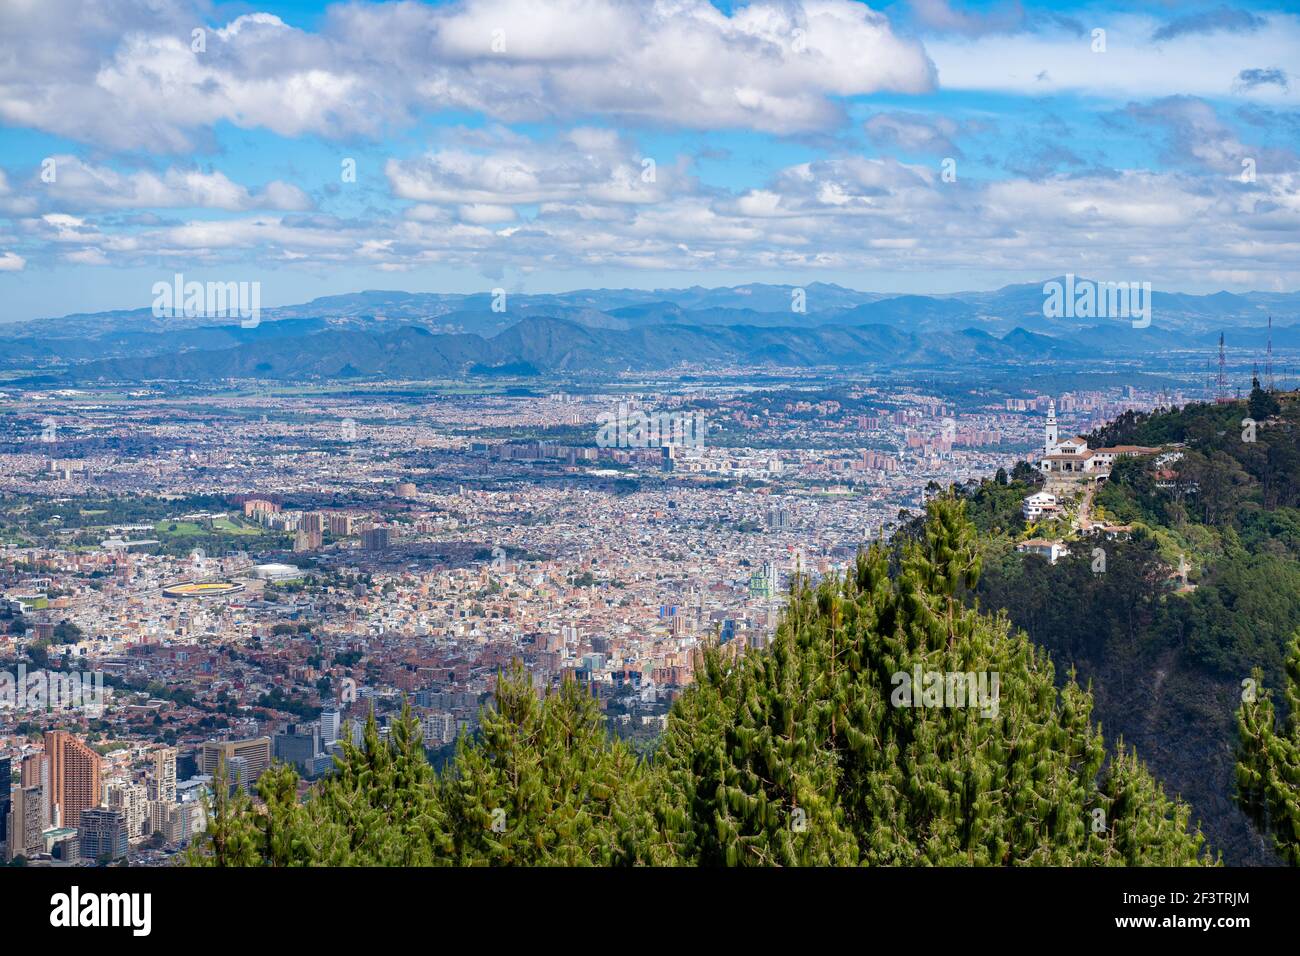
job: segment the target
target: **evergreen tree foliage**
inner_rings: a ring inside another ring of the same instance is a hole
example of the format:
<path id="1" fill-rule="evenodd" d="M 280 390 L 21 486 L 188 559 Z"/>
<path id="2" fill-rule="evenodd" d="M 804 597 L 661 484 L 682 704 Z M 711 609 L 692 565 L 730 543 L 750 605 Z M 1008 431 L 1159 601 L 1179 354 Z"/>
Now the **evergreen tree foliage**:
<path id="1" fill-rule="evenodd" d="M 572 680 L 540 698 L 520 663 L 498 676 L 494 705 L 482 711 L 480 732 L 459 740 L 455 757 L 439 776 L 427 765 L 416 720 L 405 710 L 384 741 L 370 719 L 362 748 L 346 743 L 335 773 L 300 801 L 293 769 L 276 766 L 259 780 L 260 807 L 219 785 L 208 833 L 188 861 L 216 865 L 860 865 L 1191 865 L 1211 862 L 1182 802 L 1169 799 L 1133 754 L 1122 747 L 1109 759 L 1099 730 L 1091 723 L 1092 696 L 1071 679 L 1058 691 L 1050 659 L 1000 614 L 992 617 L 963 599 L 977 584 L 982 559 L 965 503 L 950 496 L 930 502 L 927 521 L 903 542 L 894 569 L 883 544 L 860 554 L 854 568 L 815 587 L 799 577 L 771 647 L 731 658 L 711 646 L 698 659 L 695 684 L 674 704 L 659 749 L 648 762 L 606 733 L 598 703 Z M 941 674 L 936 697 L 932 680 L 912 699 L 913 674 Z"/>
<path id="2" fill-rule="evenodd" d="M 649 807 L 649 770 L 625 742 L 608 739 L 599 707 L 588 692 L 573 681 L 564 681 L 559 689 L 539 700 L 528 674 L 517 660 L 508 672 L 499 676 L 494 707 L 483 710 L 478 738 L 460 737 L 456 757 L 440 780 L 441 799 L 448 815 L 453 861 L 462 865 L 625 865 L 672 862 L 669 849 L 656 832 L 657 823 Z"/>
<path id="3" fill-rule="evenodd" d="M 1290 712 L 1283 728 L 1276 725 L 1273 705 L 1267 690 L 1258 690 L 1244 699 L 1238 712 L 1238 734 L 1237 795 L 1239 803 L 1261 829 L 1272 833 L 1278 853 L 1292 866 L 1300 865 L 1300 632 L 1290 644 L 1286 668 L 1285 696 Z M 1257 671 L 1253 678 L 1257 684 L 1261 675 Z"/>
<path id="4" fill-rule="evenodd" d="M 298 801 L 298 775 L 290 765 L 276 764 L 260 776 L 257 790 L 265 806 L 254 810 L 247 796 L 231 795 L 222 775 L 217 777 L 207 833 L 188 855 L 187 862 L 200 865 L 231 866 L 267 865 L 272 866 L 423 866 L 447 861 L 451 846 L 435 787 L 435 776 L 423 752 L 419 723 L 407 708 L 392 726 L 388 741 L 381 740 L 372 715 L 367 721 L 361 748 L 344 738 L 342 757 L 336 757 L 336 772 L 320 783 L 306 802 Z"/>
<path id="5" fill-rule="evenodd" d="M 974 531 L 961 502 L 950 498 L 931 502 L 923 536 L 904 543 L 900 574 L 891 579 L 887 554 L 879 544 L 860 556 L 852 573 L 814 589 L 799 581 L 770 651 L 728 664 L 709 656 L 670 718 L 659 760 L 674 808 L 689 821 L 682 844 L 690 861 L 703 864 L 1106 865 L 1187 865 L 1210 862 L 1182 803 L 1168 799 L 1134 755 L 1122 750 L 1108 762 L 1100 733 L 1090 722 L 1091 696 L 1071 679 L 1058 693 L 1050 660 L 1005 620 L 962 605 L 958 592 L 975 587 L 980 564 Z M 898 693 L 919 666 L 921 673 L 975 675 L 998 676 L 998 707 L 897 705 Z"/>
<path id="6" fill-rule="evenodd" d="M 1247 402 L 1249 415 L 1257 421 L 1263 421 L 1281 412 L 1281 406 L 1278 400 L 1270 393 L 1259 386 L 1258 380 L 1255 380 Z"/>
<path id="7" fill-rule="evenodd" d="M 188 849 L 181 859 L 185 865 L 199 866 L 241 867 L 259 865 L 261 842 L 250 801 L 242 792 L 232 795 L 224 761 L 218 765 L 213 780 L 213 795 L 205 804 L 207 826 L 205 831 Z"/>

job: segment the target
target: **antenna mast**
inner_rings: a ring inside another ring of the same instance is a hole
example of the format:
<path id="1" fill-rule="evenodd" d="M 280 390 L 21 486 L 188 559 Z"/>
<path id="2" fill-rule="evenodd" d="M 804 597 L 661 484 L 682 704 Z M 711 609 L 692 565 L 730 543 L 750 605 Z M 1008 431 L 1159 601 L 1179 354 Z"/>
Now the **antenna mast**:
<path id="1" fill-rule="evenodd" d="M 1275 385 L 1273 365 L 1272 328 L 1271 314 L 1268 318 L 1268 331 L 1265 372 L 1265 386 L 1267 391 L 1271 393 L 1275 391 Z"/>
<path id="2" fill-rule="evenodd" d="M 1221 331 L 1219 343 L 1218 362 L 1218 373 L 1216 383 L 1216 403 L 1224 403 L 1228 401 L 1228 397 L 1226 373 L 1226 365 L 1224 335 Z"/>

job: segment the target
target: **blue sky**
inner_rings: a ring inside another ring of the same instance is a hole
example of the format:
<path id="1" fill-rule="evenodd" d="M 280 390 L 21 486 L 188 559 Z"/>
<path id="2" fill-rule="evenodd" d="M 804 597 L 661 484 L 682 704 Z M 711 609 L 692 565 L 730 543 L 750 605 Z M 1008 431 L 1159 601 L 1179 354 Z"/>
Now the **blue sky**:
<path id="1" fill-rule="evenodd" d="M 457 292 L 822 281 L 881 291 L 952 291 L 1029 281 L 1069 271 L 1191 291 L 1300 289 L 1300 16 L 1281 3 L 1133 3 L 796 0 L 743 4 L 682 0 L 462 0 L 456 3 L 196 3 L 189 0 L 9 0 L 0 15 L 0 321 L 149 305 L 152 285 L 181 271 L 187 279 L 260 282 L 266 306 L 370 287 Z"/>

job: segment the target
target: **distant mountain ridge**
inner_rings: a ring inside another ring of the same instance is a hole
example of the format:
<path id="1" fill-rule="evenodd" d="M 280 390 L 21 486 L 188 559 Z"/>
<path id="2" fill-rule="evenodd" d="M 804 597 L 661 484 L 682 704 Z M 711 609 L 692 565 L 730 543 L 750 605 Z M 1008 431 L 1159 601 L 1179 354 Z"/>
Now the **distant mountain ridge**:
<path id="1" fill-rule="evenodd" d="M 206 381 L 229 378 L 266 378 L 270 379 L 443 376 L 510 366 L 534 368 L 540 372 L 618 372 L 668 369 L 683 364 L 812 366 L 890 364 L 909 365 L 987 361 L 1009 362 L 1078 355 L 1069 345 L 1019 329 L 1001 339 L 977 328 L 938 338 L 882 326 L 791 328 L 649 326 L 630 329 L 597 329 L 558 319 L 529 317 L 491 338 L 465 333 L 436 333 L 410 325 L 389 331 L 324 330 L 294 338 L 256 339 L 216 350 L 194 349 L 158 355 L 104 359 L 69 366 L 62 375 L 75 381 L 164 379 Z"/>
<path id="2" fill-rule="evenodd" d="M 300 305 L 264 309 L 254 329 L 224 317 L 158 318 L 149 309 L 73 315 L 24 325 L 0 325 L 0 367 L 69 366 L 68 377 L 136 377 L 149 369 L 162 378 L 213 378 L 252 374 L 337 376 L 341 375 L 452 374 L 476 367 L 518 366 L 546 371 L 660 369 L 684 362 L 803 366 L 1046 360 L 1088 355 L 1115 356 L 1215 347 L 1219 333 L 1228 329 L 1233 345 L 1258 349 L 1265 343 L 1267 318 L 1273 316 L 1275 349 L 1300 348 L 1300 293 L 1213 294 L 1153 293 L 1151 326 L 1139 329 L 1123 319 L 1059 318 L 1045 316 L 1043 283 L 1012 285 L 995 291 L 932 295 L 885 295 L 817 282 L 804 287 L 755 283 L 727 288 L 584 290 L 553 294 L 463 294 L 368 291 L 323 297 Z"/>
<path id="3" fill-rule="evenodd" d="M 820 281 L 803 286 L 754 284 L 718 288 L 582 290 L 559 293 L 505 293 L 504 311 L 493 311 L 502 304 L 491 292 L 463 294 L 372 290 L 321 297 L 302 304 L 262 309 L 262 320 L 319 319 L 335 324 L 363 323 L 446 324 L 462 321 L 486 323 L 485 328 L 467 328 L 463 331 L 491 332 L 536 314 L 602 326 L 608 318 L 631 325 L 699 320 L 699 324 L 793 324 L 795 294 L 816 324 L 904 324 L 918 321 L 992 326 L 991 331 L 1003 333 L 1018 325 L 1032 329 L 1052 322 L 1043 316 L 1044 284 L 1063 281 L 1060 275 L 1040 282 L 1009 285 L 996 290 L 921 295 L 863 292 Z M 1259 292 L 1198 295 L 1155 290 L 1152 303 L 1157 324 L 1179 329 L 1250 325 L 1273 314 L 1278 325 L 1300 320 L 1300 292 L 1276 293 Z M 154 331 L 226 323 L 221 318 L 156 318 L 148 308 L 66 315 L 22 324 L 0 322 L 0 338 L 77 335 L 132 331 Z M 774 317 L 772 321 L 753 321 L 756 314 Z"/>

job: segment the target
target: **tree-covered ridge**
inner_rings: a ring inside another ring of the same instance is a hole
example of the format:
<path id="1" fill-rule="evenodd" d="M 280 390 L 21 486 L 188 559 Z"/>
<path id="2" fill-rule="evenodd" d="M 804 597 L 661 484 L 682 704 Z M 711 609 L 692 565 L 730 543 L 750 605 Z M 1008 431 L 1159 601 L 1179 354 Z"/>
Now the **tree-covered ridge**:
<path id="1" fill-rule="evenodd" d="M 682 816 L 693 824 L 688 843 L 692 859 L 701 863 L 752 864 L 852 863 L 922 865 L 1087 864 L 1189 864 L 1204 859 L 1200 834 L 1187 829 L 1187 807 L 1168 799 L 1132 755 L 1124 751 L 1109 761 L 1091 717 L 1091 696 L 1071 680 L 1057 691 L 1051 660 L 1005 620 L 962 605 L 957 592 L 975 585 L 980 571 L 975 534 L 960 502 L 939 499 L 930 505 L 923 539 L 905 544 L 899 574 L 891 577 L 886 549 L 875 545 L 847 576 L 796 593 L 769 652 L 745 657 L 729 670 L 714 660 L 672 714 L 659 757 Z M 926 672 L 997 675 L 1000 693 L 995 716 L 973 707 L 895 707 L 894 675 L 916 669 Z"/>
<path id="2" fill-rule="evenodd" d="M 730 660 L 712 648 L 700 660 L 695 684 L 675 703 L 659 750 L 646 762 L 604 732 L 595 701 L 571 682 L 538 700 L 528 675 L 517 667 L 499 678 L 495 707 L 484 711 L 482 733 L 461 741 L 455 758 L 440 775 L 427 768 L 408 714 L 384 742 L 369 724 L 363 748 L 346 746 L 337 772 L 299 803 L 293 771 L 276 767 L 258 785 L 265 806 L 219 796 L 207 835 L 189 861 L 219 865 L 455 864 L 460 865 L 1190 865 L 1212 862 L 1184 804 L 1169 797 L 1123 745 L 1109 759 L 1099 731 L 1091 722 L 1092 696 L 1069 678 L 1058 690 L 1051 659 L 1005 619 L 964 605 L 960 593 L 977 585 L 980 568 L 976 531 L 959 500 L 932 501 L 923 535 L 905 545 L 895 574 L 886 548 L 876 544 L 845 574 L 813 586 L 798 580 L 771 647 Z M 914 673 L 948 675 L 947 691 L 904 699 Z M 985 693 L 962 699 L 952 697 L 952 675 L 965 675 Z"/>
<path id="3" fill-rule="evenodd" d="M 1091 446 L 1136 445 L 1156 446 L 1181 445 L 1185 456 L 1170 466 L 1176 475 L 1175 493 L 1158 499 L 1173 508 L 1162 515 L 1170 521 L 1178 520 L 1180 505 L 1189 517 L 1209 525 L 1221 526 L 1236 522 L 1240 508 L 1294 508 L 1300 506 L 1300 448 L 1297 443 L 1300 426 L 1300 401 L 1295 393 L 1269 393 L 1255 387 L 1248 400 L 1186 406 L 1178 409 L 1150 414 L 1127 412 L 1087 437 Z M 1162 514 L 1159 510 L 1142 512 L 1148 517 L 1158 519 Z M 1137 469 L 1129 462 L 1129 475 Z"/>
<path id="4" fill-rule="evenodd" d="M 1166 448 L 1160 455 L 1120 460 L 1094 497 L 1093 518 L 1132 526 L 1129 535 L 1076 534 L 1068 543 L 1072 553 L 1055 563 L 1016 553 L 1013 545 L 1024 529 L 1009 488 L 989 481 L 957 488 L 980 527 L 984 572 L 972 598 L 1007 611 L 1013 623 L 1092 686 L 1097 713 L 1111 741 L 1122 734 L 1168 788 L 1192 804 L 1209 841 L 1233 864 L 1277 862 L 1233 801 L 1235 719 L 1242 683 L 1258 667 L 1264 684 L 1280 687 L 1288 642 L 1300 627 L 1300 511 L 1296 498 L 1300 456 L 1300 401 L 1295 393 L 1272 394 L 1256 391 L 1249 400 L 1143 415 L 1127 414 L 1089 437 L 1090 445 L 1132 444 Z M 1187 569 L 1188 588 L 1178 576 L 1180 565 Z"/>
<path id="5" fill-rule="evenodd" d="M 1120 460 L 1095 496 L 1093 518 L 1132 526 L 1132 533 L 1119 539 L 1079 532 L 1072 536 L 1073 555 L 1049 570 L 1014 554 L 1012 546 L 1024 527 L 1013 490 L 988 481 L 956 489 L 967 499 L 980 530 L 987 569 L 980 591 L 987 604 L 1010 609 L 1015 622 L 1029 628 L 1028 616 L 1037 616 L 1051 635 L 1063 637 L 1052 649 L 1089 642 L 1096 646 L 1121 625 L 1131 640 L 1139 629 L 1148 634 L 1147 646 L 1183 645 L 1197 662 L 1220 674 L 1239 678 L 1260 665 L 1270 680 L 1280 679 L 1284 646 L 1300 621 L 1300 401 L 1294 393 L 1274 395 L 1257 390 L 1249 401 L 1202 405 L 1148 415 L 1126 414 L 1089 437 L 1090 442 L 1167 446 L 1170 454 Z M 1103 548 L 1111 571 L 1118 560 L 1143 581 L 1136 591 L 1110 574 L 1089 573 L 1095 548 Z M 1167 601 L 1181 565 L 1195 589 L 1184 589 L 1181 601 Z M 1256 423 L 1253 432 L 1241 425 L 1244 418 Z M 1096 627 L 1099 616 L 1108 626 Z"/>

